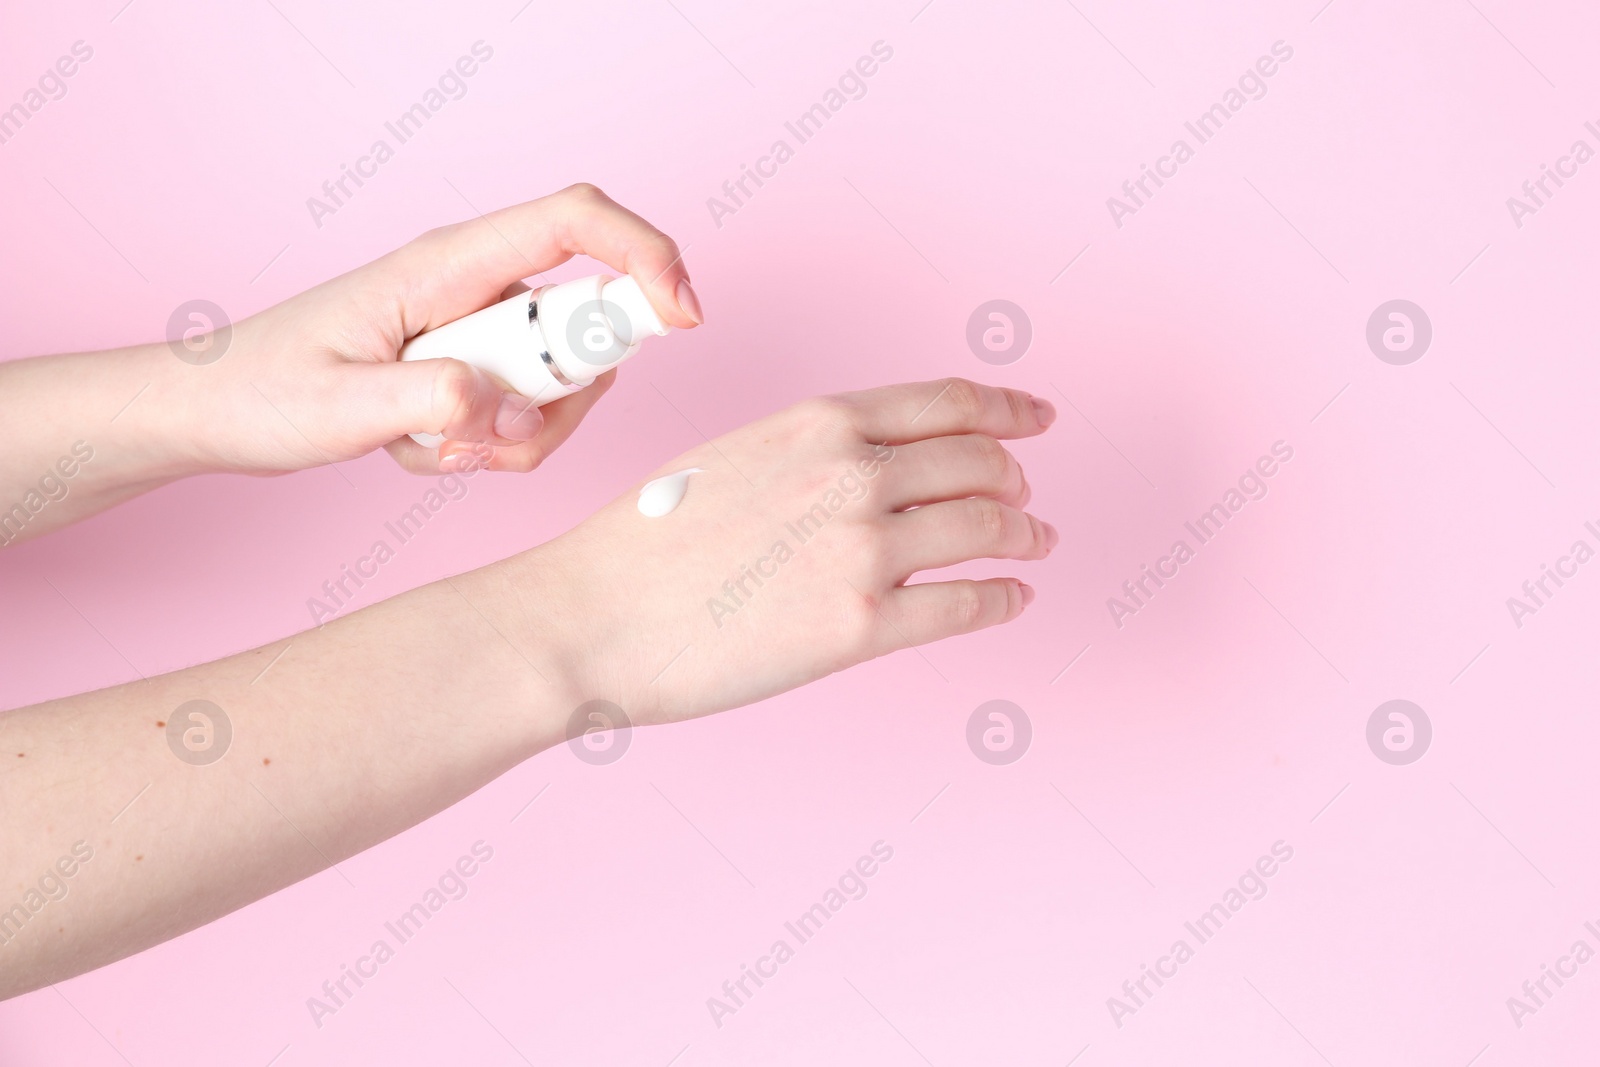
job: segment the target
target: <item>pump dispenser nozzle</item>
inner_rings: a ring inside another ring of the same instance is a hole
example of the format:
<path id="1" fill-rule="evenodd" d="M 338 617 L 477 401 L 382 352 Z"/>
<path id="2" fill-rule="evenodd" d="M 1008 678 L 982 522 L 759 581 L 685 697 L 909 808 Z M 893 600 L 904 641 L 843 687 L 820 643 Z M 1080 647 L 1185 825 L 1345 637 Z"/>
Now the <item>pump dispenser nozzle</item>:
<path id="1" fill-rule="evenodd" d="M 649 335 L 665 335 L 669 328 L 662 323 L 636 280 L 629 275 L 602 284 L 600 298 L 611 319 L 611 324 L 619 339 L 626 345 L 636 345 Z"/>
<path id="2" fill-rule="evenodd" d="M 590 385 L 596 377 L 632 357 L 645 337 L 669 332 L 634 278 L 598 275 L 524 292 L 411 339 L 399 351 L 402 361 L 453 357 L 493 374 L 538 407 Z M 437 447 L 444 438 L 420 432 L 411 436 L 426 447 Z"/>

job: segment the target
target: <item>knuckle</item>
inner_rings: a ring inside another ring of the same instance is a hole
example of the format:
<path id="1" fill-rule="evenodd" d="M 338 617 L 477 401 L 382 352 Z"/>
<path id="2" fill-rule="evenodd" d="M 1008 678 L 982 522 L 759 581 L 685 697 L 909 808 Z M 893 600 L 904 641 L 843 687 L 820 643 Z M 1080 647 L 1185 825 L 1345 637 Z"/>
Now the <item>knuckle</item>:
<path id="1" fill-rule="evenodd" d="M 840 531 L 841 537 L 839 546 L 842 557 L 853 561 L 865 573 L 875 579 L 887 573 L 893 554 L 889 532 L 875 523 L 870 522 L 852 522 Z"/>
<path id="2" fill-rule="evenodd" d="M 1023 514 L 1027 525 L 1026 552 L 1029 558 L 1043 558 L 1047 551 L 1046 547 L 1047 541 L 1041 520 L 1030 514 Z"/>
<path id="3" fill-rule="evenodd" d="M 879 607 L 876 600 L 869 594 L 860 594 L 852 592 L 842 613 L 841 624 L 847 639 L 853 645 L 860 646 L 872 643 L 880 625 Z"/>
<path id="4" fill-rule="evenodd" d="M 438 360 L 433 382 L 433 410 L 448 422 L 465 416 L 470 410 L 476 397 L 478 383 L 476 371 L 465 362 L 450 358 Z"/>
<path id="5" fill-rule="evenodd" d="M 801 402 L 791 409 L 803 434 L 821 440 L 832 441 L 854 432 L 854 418 L 847 401 L 835 396 L 812 397 Z"/>
<path id="6" fill-rule="evenodd" d="M 585 201 L 606 199 L 606 195 L 601 188 L 590 182 L 580 181 L 569 186 L 560 191 L 559 195 L 567 199 L 580 202 Z"/>
<path id="7" fill-rule="evenodd" d="M 981 589 L 975 582 L 964 581 L 957 584 L 952 588 L 950 610 L 951 616 L 955 623 L 963 629 L 972 629 L 977 627 L 983 619 L 985 607 Z"/>
<path id="8" fill-rule="evenodd" d="M 676 263 L 680 257 L 680 251 L 675 241 L 667 235 L 659 231 L 655 231 L 640 240 L 642 248 L 647 249 L 666 262 L 672 264 Z"/>
<path id="9" fill-rule="evenodd" d="M 1008 510 L 997 501 L 990 498 L 975 498 L 971 504 L 973 511 L 973 521 L 982 543 L 986 545 L 1004 544 L 1010 531 L 1011 523 Z"/>
<path id="10" fill-rule="evenodd" d="M 1011 454 L 999 441 L 986 435 L 973 435 L 969 444 L 974 451 L 986 485 L 993 487 L 1003 486 L 1009 477 L 1012 460 Z"/>
<path id="11" fill-rule="evenodd" d="M 959 414 L 974 422 L 984 409 L 984 399 L 982 387 L 968 379 L 953 377 L 945 380 L 943 386 L 947 401 L 954 405 Z"/>
<path id="12" fill-rule="evenodd" d="M 529 473 L 538 467 L 543 457 L 541 452 L 533 448 L 497 449 L 496 457 L 498 461 L 496 469 L 513 473 Z"/>
<path id="13" fill-rule="evenodd" d="M 1004 389 L 1002 393 L 1007 403 L 1009 423 L 1014 426 L 1028 426 L 1033 424 L 1035 420 L 1030 399 L 1020 392 L 1012 389 Z"/>
<path id="14" fill-rule="evenodd" d="M 432 252 L 448 244 L 453 236 L 459 229 L 461 223 L 450 223 L 428 229 L 420 233 L 410 242 L 412 246 L 427 252 Z"/>

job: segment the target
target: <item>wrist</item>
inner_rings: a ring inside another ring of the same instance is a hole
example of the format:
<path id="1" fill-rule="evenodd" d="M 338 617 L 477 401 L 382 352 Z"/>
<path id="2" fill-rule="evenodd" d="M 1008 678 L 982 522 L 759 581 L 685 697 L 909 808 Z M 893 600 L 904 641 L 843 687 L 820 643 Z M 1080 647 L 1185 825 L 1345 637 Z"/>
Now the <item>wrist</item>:
<path id="1" fill-rule="evenodd" d="M 279 381 L 274 372 L 285 364 L 273 347 L 284 342 L 275 335 L 269 316 L 254 316 L 215 332 L 124 350 L 134 389 L 145 389 L 118 421 L 126 421 L 137 451 L 154 476 L 165 482 L 204 473 L 274 473 L 317 465 L 328 460 L 304 435 L 317 429 L 298 410 L 292 418 L 284 409 L 294 407 L 296 388 L 314 393 L 320 386 L 311 373 L 291 373 L 289 382 Z"/>
<path id="2" fill-rule="evenodd" d="M 105 358 L 100 372 L 104 384 L 99 391 L 107 408 L 102 436 L 107 447 L 100 449 L 117 463 L 123 483 L 147 488 L 221 468 L 208 457 L 205 444 L 208 376 L 216 367 L 188 365 L 176 358 L 167 344 L 143 345 L 94 355 Z"/>
<path id="3" fill-rule="evenodd" d="M 598 566 L 583 527 L 485 568 L 491 580 L 518 600 L 514 627 L 506 632 L 538 665 L 559 713 L 559 732 L 552 744 L 572 739 L 569 731 L 586 732 L 601 723 L 593 713 L 612 726 L 618 707 L 629 726 L 643 726 L 662 721 L 657 691 L 652 683 L 672 654 L 662 652 L 661 632 L 650 633 L 640 620 L 649 616 L 649 590 L 622 579 L 616 566 Z"/>
<path id="4" fill-rule="evenodd" d="M 560 575 L 534 549 L 440 582 L 441 600 L 453 610 L 445 626 L 455 640 L 463 641 L 462 660 L 483 663 L 503 679 L 508 718 L 503 727 L 520 761 L 564 742 L 571 712 L 593 695 L 587 692 L 585 658 L 576 636 L 580 617 L 561 591 Z"/>

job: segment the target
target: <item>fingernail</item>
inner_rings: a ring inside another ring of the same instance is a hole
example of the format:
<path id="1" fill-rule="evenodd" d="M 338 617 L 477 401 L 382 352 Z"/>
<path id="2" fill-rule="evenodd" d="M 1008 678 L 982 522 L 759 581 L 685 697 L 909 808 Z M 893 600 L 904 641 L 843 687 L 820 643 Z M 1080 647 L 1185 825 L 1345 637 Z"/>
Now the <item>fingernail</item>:
<path id="1" fill-rule="evenodd" d="M 1059 542 L 1059 534 L 1056 528 L 1051 524 L 1047 522 L 1041 522 L 1044 530 L 1046 548 L 1047 552 L 1053 550 Z"/>
<path id="2" fill-rule="evenodd" d="M 441 472 L 452 473 L 461 473 L 472 472 L 486 467 L 490 453 L 487 447 L 460 442 L 450 442 L 441 446 L 439 465 Z"/>
<path id="3" fill-rule="evenodd" d="M 1036 595 L 1034 588 L 1027 584 L 1019 582 L 1018 584 L 1022 602 L 1024 608 L 1028 607 L 1034 600 Z"/>
<path id="4" fill-rule="evenodd" d="M 1023 481 L 1020 505 L 1025 508 L 1032 498 L 1032 493 L 1031 486 L 1024 475 Z"/>
<path id="5" fill-rule="evenodd" d="M 687 277 L 678 282 L 676 290 L 676 297 L 682 311 L 696 324 L 702 324 L 704 320 L 702 311 L 696 294 Z"/>
<path id="6" fill-rule="evenodd" d="M 502 398 L 494 423 L 494 432 L 506 440 L 527 441 L 536 437 L 542 429 L 544 421 L 542 413 L 530 400 L 515 393 L 505 393 Z"/>
<path id="7" fill-rule="evenodd" d="M 1050 402 L 1038 397 L 1032 397 L 1032 402 L 1036 415 L 1037 420 L 1041 427 L 1047 427 L 1052 424 L 1056 417 L 1056 410 Z"/>

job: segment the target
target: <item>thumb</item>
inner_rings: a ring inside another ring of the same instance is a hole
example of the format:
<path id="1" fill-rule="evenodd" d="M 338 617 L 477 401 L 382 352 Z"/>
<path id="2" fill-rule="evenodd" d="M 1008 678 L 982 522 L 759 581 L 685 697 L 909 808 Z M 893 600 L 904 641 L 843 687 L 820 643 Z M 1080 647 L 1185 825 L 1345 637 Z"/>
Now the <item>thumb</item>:
<path id="1" fill-rule="evenodd" d="M 384 443 L 406 434 L 426 433 L 457 441 L 509 445 L 534 439 L 543 428 L 544 416 L 531 400 L 507 390 L 490 374 L 456 359 L 442 358 L 377 364 L 351 365 L 346 371 L 362 375 L 361 387 L 354 391 L 358 399 L 348 417 L 376 443 Z"/>

